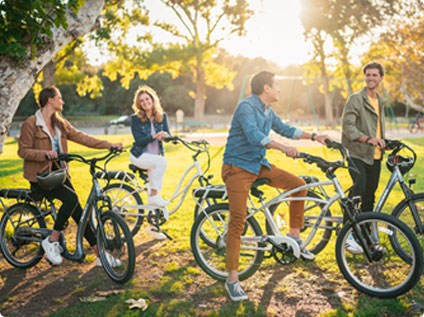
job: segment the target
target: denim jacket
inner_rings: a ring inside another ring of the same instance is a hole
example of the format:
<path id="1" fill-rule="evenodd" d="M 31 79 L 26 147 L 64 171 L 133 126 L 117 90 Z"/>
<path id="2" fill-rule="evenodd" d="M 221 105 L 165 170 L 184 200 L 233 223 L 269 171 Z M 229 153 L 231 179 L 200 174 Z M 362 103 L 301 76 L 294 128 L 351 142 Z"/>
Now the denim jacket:
<path id="1" fill-rule="evenodd" d="M 138 158 L 144 151 L 148 144 L 154 141 L 151 132 L 151 123 L 148 119 L 146 122 L 142 122 L 134 113 L 131 117 L 131 130 L 135 141 L 130 151 L 134 156 Z M 162 122 L 158 123 L 154 122 L 153 124 L 156 132 L 164 131 L 171 135 L 168 125 L 167 115 L 164 112 Z M 164 154 L 164 149 L 163 142 L 159 141 L 160 152 L 163 157 Z"/>
<path id="2" fill-rule="evenodd" d="M 260 170 L 262 164 L 270 169 L 272 168 L 265 157 L 266 153 L 265 145 L 273 141 L 268 136 L 271 129 L 282 136 L 293 139 L 299 139 L 303 132 L 303 130 L 292 127 L 282 122 L 280 118 L 275 113 L 270 106 L 267 107 L 263 101 L 256 95 L 252 95 L 242 100 L 238 105 L 233 116 L 230 129 L 223 160 L 224 164 L 230 164 L 235 165 L 257 175 Z"/>

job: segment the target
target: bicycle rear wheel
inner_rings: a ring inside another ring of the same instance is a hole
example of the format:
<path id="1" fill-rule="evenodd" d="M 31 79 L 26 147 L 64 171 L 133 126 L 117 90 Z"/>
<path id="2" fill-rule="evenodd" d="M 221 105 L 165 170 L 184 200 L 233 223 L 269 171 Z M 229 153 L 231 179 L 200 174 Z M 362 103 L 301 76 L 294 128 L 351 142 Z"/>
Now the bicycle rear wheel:
<path id="1" fill-rule="evenodd" d="M 226 256 L 226 238 L 229 215 L 229 208 L 227 203 L 222 203 L 205 208 L 205 211 L 199 214 L 194 223 L 191 232 L 191 246 L 194 257 L 199 266 L 209 275 L 215 279 L 220 280 L 225 280 L 228 275 L 225 262 Z M 239 264 L 239 279 L 243 280 L 248 278 L 256 272 L 263 260 L 264 252 L 258 248 L 263 248 L 263 244 L 256 241 L 243 241 L 243 238 L 261 236 L 262 232 L 258 223 L 253 217 L 246 219 L 245 227 L 242 237 Z M 209 241 L 214 241 L 213 245 L 205 242 L 206 235 Z"/>
<path id="2" fill-rule="evenodd" d="M 364 235 L 365 239 L 369 238 L 368 243 L 372 255 L 370 261 L 365 253 L 357 254 L 352 254 L 347 251 L 345 246 L 350 234 L 355 232 L 351 224 L 346 224 L 341 230 L 336 243 L 336 257 L 338 265 L 343 275 L 350 284 L 358 290 L 368 295 L 381 298 L 391 298 L 396 297 L 405 293 L 414 287 L 419 280 L 422 271 L 423 263 L 423 256 L 421 248 L 416 237 L 410 229 L 403 223 L 390 215 L 372 212 L 362 214 L 357 217 L 357 223 Z M 406 261 L 400 256 L 391 243 L 390 238 L 396 233 L 399 242 L 410 257 L 410 261 Z M 378 241 L 374 241 L 370 238 L 373 234 L 378 236 Z M 370 228 L 374 231 L 370 236 L 369 232 Z M 361 244 L 362 248 L 366 247 Z"/>
<path id="3" fill-rule="evenodd" d="M 118 215 L 111 211 L 108 211 L 101 215 L 101 225 L 104 231 L 105 237 L 103 238 L 100 228 L 97 228 L 97 242 L 100 258 L 104 269 L 109 277 L 114 281 L 122 284 L 130 280 L 134 272 L 135 264 L 135 249 L 132 236 L 125 221 Z"/>
<path id="4" fill-rule="evenodd" d="M 110 197 L 112 205 L 112 211 L 121 215 L 123 219 L 127 222 L 129 230 L 134 237 L 138 232 L 143 222 L 144 218 L 142 215 L 144 214 L 144 210 L 136 206 L 143 205 L 143 201 L 138 192 L 132 187 L 127 184 L 121 183 L 113 183 L 106 186 L 103 190 L 106 196 Z M 95 217 L 95 213 L 92 213 L 92 217 L 96 218 Z"/>
<path id="5" fill-rule="evenodd" d="M 311 231 L 322 211 L 324 204 L 312 201 L 313 200 L 305 200 L 304 213 L 304 224 L 300 236 L 303 242 L 307 239 Z M 333 223 L 329 221 L 323 221 L 318 227 L 316 232 L 311 242 L 306 245 L 306 249 L 315 254 L 317 254 L 325 248 L 331 238 Z M 270 211 L 273 215 L 277 214 L 283 222 L 288 224 L 285 227 L 288 234 L 289 225 L 288 227 L 289 219 L 289 203 L 284 203 L 275 204 L 270 207 Z M 308 191 L 306 196 L 312 198 L 323 199 L 322 197 L 313 192 Z M 266 228 L 269 235 L 272 235 L 271 228 L 267 222 Z M 324 217 L 331 217 L 331 211 L 327 210 Z"/>
<path id="6" fill-rule="evenodd" d="M 420 233 L 418 226 L 413 216 L 413 212 L 410 206 L 410 204 L 414 207 L 417 213 L 417 217 L 421 220 L 421 232 L 424 232 L 424 193 L 414 194 L 409 203 L 405 200 L 403 200 L 392 210 L 392 215 L 406 224 L 415 233 L 422 248 L 424 248 L 424 233 Z M 409 254 L 402 249 L 402 246 L 397 239 L 397 235 L 394 235 L 391 240 L 394 246 L 399 253 L 404 259 L 404 260 L 408 260 Z"/>
<path id="7" fill-rule="evenodd" d="M 12 265 L 19 268 L 29 268 L 37 264 L 42 259 L 44 252 L 40 242 L 43 238 L 39 233 L 35 233 L 32 229 L 47 228 L 43 218 L 35 207 L 31 205 L 23 203 L 18 203 L 8 208 L 1 219 L 0 226 L 0 248 L 6 260 Z"/>

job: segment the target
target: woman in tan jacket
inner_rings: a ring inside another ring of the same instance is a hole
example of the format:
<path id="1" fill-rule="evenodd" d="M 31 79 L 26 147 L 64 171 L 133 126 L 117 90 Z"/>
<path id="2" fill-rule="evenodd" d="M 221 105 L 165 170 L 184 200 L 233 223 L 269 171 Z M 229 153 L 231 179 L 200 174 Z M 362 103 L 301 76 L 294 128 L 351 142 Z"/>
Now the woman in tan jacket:
<path id="1" fill-rule="evenodd" d="M 111 143 L 105 140 L 99 140 L 75 129 L 71 124 L 60 115 L 64 103 L 60 92 L 57 87 L 45 87 L 40 93 L 38 99 L 40 108 L 22 124 L 19 142 L 18 155 L 24 159 L 23 169 L 24 177 L 31 183 L 31 190 L 41 192 L 50 199 L 59 199 L 62 203 L 51 235 L 42 241 L 42 246 L 50 262 L 55 265 L 62 264 L 61 249 L 58 240 L 61 232 L 70 215 L 78 224 L 82 214 L 82 209 L 77 195 L 69 178 L 67 178 L 64 184 L 52 190 L 43 189 L 37 182 L 36 175 L 51 165 L 53 171 L 58 168 L 51 160 L 58 159 L 58 153 L 68 153 L 67 141 L 70 140 L 91 148 L 102 149 L 108 149 L 112 147 L 123 148 L 122 143 Z M 84 236 L 92 247 L 98 257 L 95 234 L 88 225 Z M 109 256 L 112 265 L 119 265 L 118 260 Z M 101 262 L 97 259 L 96 264 L 101 266 Z"/>

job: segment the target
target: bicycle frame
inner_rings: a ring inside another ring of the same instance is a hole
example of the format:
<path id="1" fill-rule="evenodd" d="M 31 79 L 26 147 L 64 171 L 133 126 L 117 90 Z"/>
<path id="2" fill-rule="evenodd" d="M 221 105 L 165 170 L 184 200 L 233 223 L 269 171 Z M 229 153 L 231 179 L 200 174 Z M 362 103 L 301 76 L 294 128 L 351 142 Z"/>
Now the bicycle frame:
<path id="1" fill-rule="evenodd" d="M 139 205 L 125 205 L 127 208 L 142 209 L 151 211 L 159 209 L 159 210 L 163 210 L 170 215 L 174 214 L 181 206 L 191 186 L 196 179 L 198 179 L 201 186 L 203 186 L 202 178 L 204 175 L 199 162 L 198 163 L 197 157 L 201 152 L 199 149 L 192 157 L 194 162 L 187 168 L 181 177 L 177 186 L 168 202 L 172 202 L 181 196 L 176 206 L 170 211 L 165 207 L 151 206 L 147 204 Z M 140 193 L 144 191 L 148 191 L 148 183 L 142 187 L 136 179 L 131 179 L 131 182 L 135 188 L 135 192 Z M 190 179 L 187 184 L 183 188 L 182 186 L 188 175 L 194 168 L 196 172 Z M 144 216 L 137 213 L 121 211 L 120 214 L 130 216 L 139 216 L 143 217 Z M 123 201 L 127 196 L 126 195 L 113 203 L 119 203 Z M 133 192 L 129 194 L 130 196 Z"/>

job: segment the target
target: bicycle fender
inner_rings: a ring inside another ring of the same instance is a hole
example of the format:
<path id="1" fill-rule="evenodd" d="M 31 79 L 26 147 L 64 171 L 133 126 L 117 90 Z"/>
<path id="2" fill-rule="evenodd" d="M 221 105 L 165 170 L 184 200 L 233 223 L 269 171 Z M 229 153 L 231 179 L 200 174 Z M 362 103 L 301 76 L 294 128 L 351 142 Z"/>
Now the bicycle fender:
<path id="1" fill-rule="evenodd" d="M 297 242 L 293 239 L 289 237 L 285 236 L 269 236 L 268 239 L 270 242 L 272 244 L 277 247 L 282 244 L 285 244 L 289 246 L 293 251 L 293 255 L 297 258 L 301 257 L 300 256 L 300 247 Z"/>

